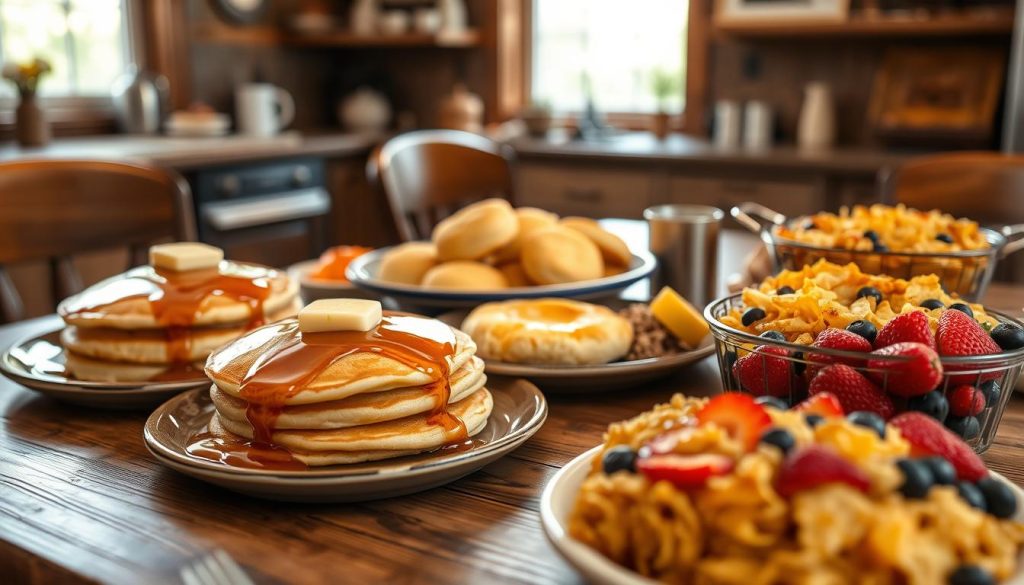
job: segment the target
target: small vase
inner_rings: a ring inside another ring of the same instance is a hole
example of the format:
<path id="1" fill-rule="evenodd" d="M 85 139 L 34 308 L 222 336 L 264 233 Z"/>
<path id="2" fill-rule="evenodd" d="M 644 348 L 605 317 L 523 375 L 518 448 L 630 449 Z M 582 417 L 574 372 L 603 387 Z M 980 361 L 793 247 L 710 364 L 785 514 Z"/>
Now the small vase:
<path id="1" fill-rule="evenodd" d="M 671 129 L 671 117 L 668 113 L 659 111 L 652 116 L 652 125 L 651 130 L 658 140 L 664 140 L 669 136 Z"/>
<path id="2" fill-rule="evenodd" d="M 797 143 L 800 148 L 809 149 L 831 148 L 835 142 L 835 107 L 830 86 L 822 82 L 813 82 L 806 85 L 804 102 L 798 119 L 797 136 Z"/>
<path id="3" fill-rule="evenodd" d="M 16 109 L 15 128 L 15 136 L 18 143 L 23 147 L 38 147 L 46 145 L 50 139 L 50 129 L 44 113 L 39 106 L 34 94 L 22 95 L 21 100 Z"/>

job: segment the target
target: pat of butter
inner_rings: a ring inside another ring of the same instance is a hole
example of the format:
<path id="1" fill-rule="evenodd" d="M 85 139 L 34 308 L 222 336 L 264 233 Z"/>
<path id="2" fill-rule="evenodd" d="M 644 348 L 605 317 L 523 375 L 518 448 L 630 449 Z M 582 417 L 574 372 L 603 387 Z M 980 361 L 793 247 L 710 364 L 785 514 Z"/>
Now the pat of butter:
<path id="1" fill-rule="evenodd" d="M 313 302 L 301 309 L 298 315 L 298 322 L 300 331 L 309 333 L 335 331 L 369 331 L 377 326 L 382 319 L 382 307 L 380 301 L 360 299 L 321 299 Z"/>
<path id="2" fill-rule="evenodd" d="M 224 257 L 224 252 L 219 248 L 205 244 L 194 242 L 179 242 L 152 246 L 149 250 L 149 261 L 152 266 L 174 271 L 186 271 L 216 268 Z"/>
<path id="3" fill-rule="evenodd" d="M 699 311 L 674 290 L 666 285 L 650 303 L 650 308 L 653 316 L 687 347 L 692 350 L 699 346 L 701 342 L 710 331 L 709 326 Z"/>

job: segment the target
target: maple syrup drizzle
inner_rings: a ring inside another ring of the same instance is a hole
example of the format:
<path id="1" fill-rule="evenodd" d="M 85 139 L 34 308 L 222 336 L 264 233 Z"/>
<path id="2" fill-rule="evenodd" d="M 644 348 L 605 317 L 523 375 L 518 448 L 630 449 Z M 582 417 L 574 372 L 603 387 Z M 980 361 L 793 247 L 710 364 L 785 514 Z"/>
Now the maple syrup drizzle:
<path id="1" fill-rule="evenodd" d="M 231 466 L 251 469 L 290 470 L 304 470 L 308 468 L 305 464 L 295 458 L 288 450 L 278 446 L 259 444 L 239 438 L 232 438 L 217 436 L 209 432 L 203 432 L 192 437 L 186 450 L 191 456 Z"/>
<path id="2" fill-rule="evenodd" d="M 437 320 L 385 310 L 381 323 L 369 332 L 351 331 L 302 333 L 294 319 L 266 327 L 275 339 L 260 355 L 243 377 L 239 393 L 246 402 L 246 417 L 253 429 L 253 439 L 249 441 L 212 441 L 213 437 L 200 435 L 194 438 L 188 452 L 198 457 L 233 465 L 278 469 L 277 462 L 283 448 L 273 445 L 272 438 L 276 422 L 289 399 L 303 390 L 332 364 L 346 356 L 362 352 L 377 353 L 430 376 L 432 380 L 423 386 L 424 392 L 434 397 L 434 405 L 427 417 L 428 424 L 439 426 L 445 434 L 445 445 L 461 445 L 468 440 L 468 431 L 463 421 L 447 409 L 451 394 L 449 360 L 454 357 L 456 341 L 451 328 Z M 222 367 L 252 347 L 239 346 L 237 355 L 223 351 L 214 357 L 214 368 Z"/>

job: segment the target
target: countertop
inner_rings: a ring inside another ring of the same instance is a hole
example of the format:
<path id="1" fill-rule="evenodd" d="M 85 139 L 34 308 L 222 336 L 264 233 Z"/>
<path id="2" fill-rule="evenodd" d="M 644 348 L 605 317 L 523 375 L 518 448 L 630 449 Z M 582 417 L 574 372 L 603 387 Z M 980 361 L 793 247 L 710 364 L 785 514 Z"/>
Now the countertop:
<path id="1" fill-rule="evenodd" d="M 0 146 L 0 161 L 40 158 L 96 158 L 120 160 L 134 160 L 184 170 L 208 166 L 250 162 L 266 159 L 299 156 L 342 157 L 365 154 L 381 141 L 381 136 L 369 134 L 331 133 L 304 135 L 297 132 L 287 132 L 277 136 L 264 138 L 232 135 L 222 137 L 194 138 L 158 136 L 108 135 L 83 138 L 59 138 L 44 147 L 27 149 L 12 145 Z"/>

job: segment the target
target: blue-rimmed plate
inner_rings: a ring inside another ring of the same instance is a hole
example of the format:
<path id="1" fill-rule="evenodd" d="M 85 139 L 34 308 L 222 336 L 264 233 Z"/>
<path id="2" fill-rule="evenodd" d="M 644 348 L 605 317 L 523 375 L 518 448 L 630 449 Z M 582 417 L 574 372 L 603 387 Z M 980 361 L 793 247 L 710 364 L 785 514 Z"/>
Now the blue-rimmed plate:
<path id="1" fill-rule="evenodd" d="M 352 261 L 346 274 L 350 282 L 359 287 L 393 299 L 404 308 L 410 307 L 442 309 L 471 307 L 487 302 L 524 298 L 560 297 L 586 300 L 613 297 L 630 285 L 650 275 L 656 267 L 656 259 L 648 251 L 633 251 L 629 269 L 617 275 L 591 280 L 564 284 L 509 288 L 497 291 L 461 291 L 430 289 L 419 286 L 397 284 L 379 280 L 377 276 L 382 258 L 391 248 L 382 248 L 363 255 Z"/>

